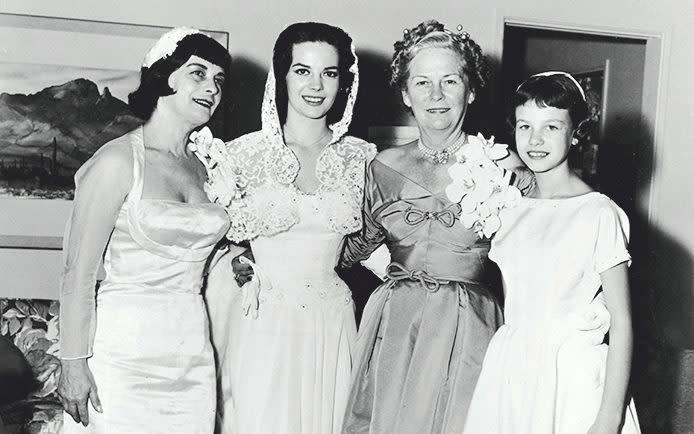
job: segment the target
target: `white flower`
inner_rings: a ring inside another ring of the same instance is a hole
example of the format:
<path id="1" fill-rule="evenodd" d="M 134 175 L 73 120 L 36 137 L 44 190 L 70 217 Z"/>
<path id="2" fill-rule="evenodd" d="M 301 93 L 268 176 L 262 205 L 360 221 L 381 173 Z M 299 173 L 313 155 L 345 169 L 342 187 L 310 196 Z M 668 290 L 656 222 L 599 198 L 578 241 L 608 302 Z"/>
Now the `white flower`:
<path id="1" fill-rule="evenodd" d="M 452 201 L 460 204 L 461 210 L 460 220 L 466 228 L 474 230 L 480 238 L 491 237 L 500 227 L 501 223 L 498 214 L 501 209 L 514 205 L 520 196 L 520 191 L 514 186 L 510 185 L 511 173 L 498 166 L 494 161 L 508 156 L 507 145 L 495 144 L 493 137 L 488 140 L 479 134 L 475 136 L 469 136 L 467 145 L 461 148 L 456 154 L 456 162 L 448 170 L 452 180 L 445 190 L 447 197 Z"/>
<path id="2" fill-rule="evenodd" d="M 228 149 L 221 139 L 214 138 L 209 128 L 205 127 L 199 131 L 190 134 L 188 148 L 195 153 L 198 158 L 205 166 L 207 170 L 208 178 L 204 186 L 204 190 L 210 200 L 224 207 L 229 207 L 234 199 L 240 199 L 244 194 L 245 184 L 237 168 L 230 164 L 230 157 Z"/>

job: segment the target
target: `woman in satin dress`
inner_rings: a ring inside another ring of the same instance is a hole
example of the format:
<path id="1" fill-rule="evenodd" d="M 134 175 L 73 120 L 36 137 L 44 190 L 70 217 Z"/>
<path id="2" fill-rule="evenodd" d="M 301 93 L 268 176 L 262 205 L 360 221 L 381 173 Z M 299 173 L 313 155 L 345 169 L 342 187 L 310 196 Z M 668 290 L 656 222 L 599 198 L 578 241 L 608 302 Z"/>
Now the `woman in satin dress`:
<path id="1" fill-rule="evenodd" d="M 223 98 L 224 80 L 229 75 L 230 55 L 218 42 L 194 29 L 177 28 L 165 34 L 146 55 L 142 68 L 140 86 L 128 99 L 133 110 L 146 121 L 144 125 L 104 145 L 77 171 L 74 207 L 65 237 L 65 264 L 60 300 L 62 374 L 58 390 L 65 409 L 63 433 L 213 433 L 215 416 L 215 368 L 204 303 L 200 293 L 206 260 L 229 226 L 225 209 L 209 202 L 202 188 L 207 176 L 205 167 L 187 147 L 190 132 L 208 122 Z M 96 277 L 102 257 L 106 275 L 95 293 Z"/>
<path id="2" fill-rule="evenodd" d="M 420 138 L 414 142 L 382 151 L 369 166 L 364 189 L 364 229 L 359 233 L 347 238 L 340 266 L 347 267 L 367 257 L 381 244 L 386 243 L 393 261 L 388 268 L 388 280 L 371 295 L 360 324 L 352 386 L 342 433 L 448 434 L 461 431 L 487 345 L 502 320 L 501 312 L 487 280 L 489 240 L 466 228 L 461 219 L 461 205 L 450 200 L 444 191 L 451 181 L 448 170 L 455 160 L 454 154 L 477 139 L 463 132 L 463 123 L 467 109 L 487 80 L 488 69 L 479 46 L 466 33 L 450 31 L 433 19 L 406 31 L 403 40 L 396 42 L 392 65 L 392 85 L 401 92 L 404 103 L 413 114 L 420 132 Z M 507 157 L 496 161 L 497 165 L 512 168 L 518 165 L 517 155 L 507 153 Z M 523 184 L 529 181 L 521 176 L 515 182 Z"/>

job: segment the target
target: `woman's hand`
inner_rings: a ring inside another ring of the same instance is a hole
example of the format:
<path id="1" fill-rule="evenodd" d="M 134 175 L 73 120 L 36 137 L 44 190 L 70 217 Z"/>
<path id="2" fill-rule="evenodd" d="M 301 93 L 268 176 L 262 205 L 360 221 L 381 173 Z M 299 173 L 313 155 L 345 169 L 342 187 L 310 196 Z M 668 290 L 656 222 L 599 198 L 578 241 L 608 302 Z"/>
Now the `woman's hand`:
<path id="1" fill-rule="evenodd" d="M 86 359 L 68 360 L 62 360 L 62 370 L 58 386 L 58 394 L 65 411 L 70 414 L 76 423 L 81 423 L 86 427 L 89 422 L 89 417 L 87 405 L 87 401 L 90 400 L 93 408 L 101 414 L 102 409 L 93 377 Z"/>
<path id="2" fill-rule="evenodd" d="M 254 274 L 253 270 L 251 266 L 240 261 L 240 259 L 242 256 L 254 261 L 253 254 L 249 248 L 242 253 L 238 255 L 232 259 L 232 267 L 236 281 L 239 286 L 243 286 L 246 282 L 250 281 Z"/>

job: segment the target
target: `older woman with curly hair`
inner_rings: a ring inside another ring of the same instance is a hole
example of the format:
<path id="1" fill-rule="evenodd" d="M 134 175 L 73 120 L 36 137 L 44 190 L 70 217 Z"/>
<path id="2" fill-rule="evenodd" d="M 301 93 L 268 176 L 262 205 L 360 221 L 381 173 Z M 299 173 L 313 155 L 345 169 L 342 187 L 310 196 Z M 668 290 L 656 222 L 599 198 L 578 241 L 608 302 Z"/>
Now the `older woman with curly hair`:
<path id="1" fill-rule="evenodd" d="M 420 132 L 419 140 L 380 152 L 368 168 L 364 196 L 364 229 L 347 239 L 340 266 L 347 267 L 367 257 L 385 242 L 394 261 L 388 266 L 388 280 L 372 294 L 361 321 L 352 386 L 343 429 L 343 433 L 452 433 L 461 431 L 488 343 L 502 320 L 500 308 L 485 277 L 488 268 L 489 230 L 482 231 L 481 223 L 469 224 L 458 199 L 450 199 L 451 180 L 450 169 L 474 149 L 495 146 L 477 137 L 468 135 L 462 128 L 466 112 L 488 80 L 488 67 L 479 45 L 465 32 L 447 30 L 441 23 L 431 20 L 405 31 L 404 38 L 396 43 L 392 63 L 392 85 L 401 92 L 404 103 L 414 116 Z M 502 172 L 518 165 L 518 158 L 499 145 L 500 152 L 487 162 Z"/>

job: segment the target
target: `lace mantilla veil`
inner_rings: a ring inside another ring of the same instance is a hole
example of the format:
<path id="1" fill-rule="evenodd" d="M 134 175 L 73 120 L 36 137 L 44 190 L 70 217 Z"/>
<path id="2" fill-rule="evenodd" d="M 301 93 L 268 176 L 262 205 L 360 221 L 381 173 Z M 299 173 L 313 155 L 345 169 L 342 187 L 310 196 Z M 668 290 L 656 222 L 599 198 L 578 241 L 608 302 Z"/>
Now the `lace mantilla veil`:
<path id="1" fill-rule="evenodd" d="M 273 149 L 276 164 L 280 164 L 284 167 L 276 167 L 275 173 L 278 181 L 284 184 L 292 183 L 298 174 L 300 165 L 295 155 L 286 145 L 281 124 L 279 118 L 276 99 L 276 80 L 273 67 L 271 65 L 266 82 L 261 112 L 262 132 Z M 341 119 L 337 122 L 328 126 L 332 132 L 332 139 L 326 147 L 339 141 L 347 132 L 353 116 L 353 112 L 359 85 L 359 76 L 358 59 L 353 42 L 350 47 L 355 62 L 350 66 L 349 71 L 355 75 L 347 97 L 345 109 Z"/>

